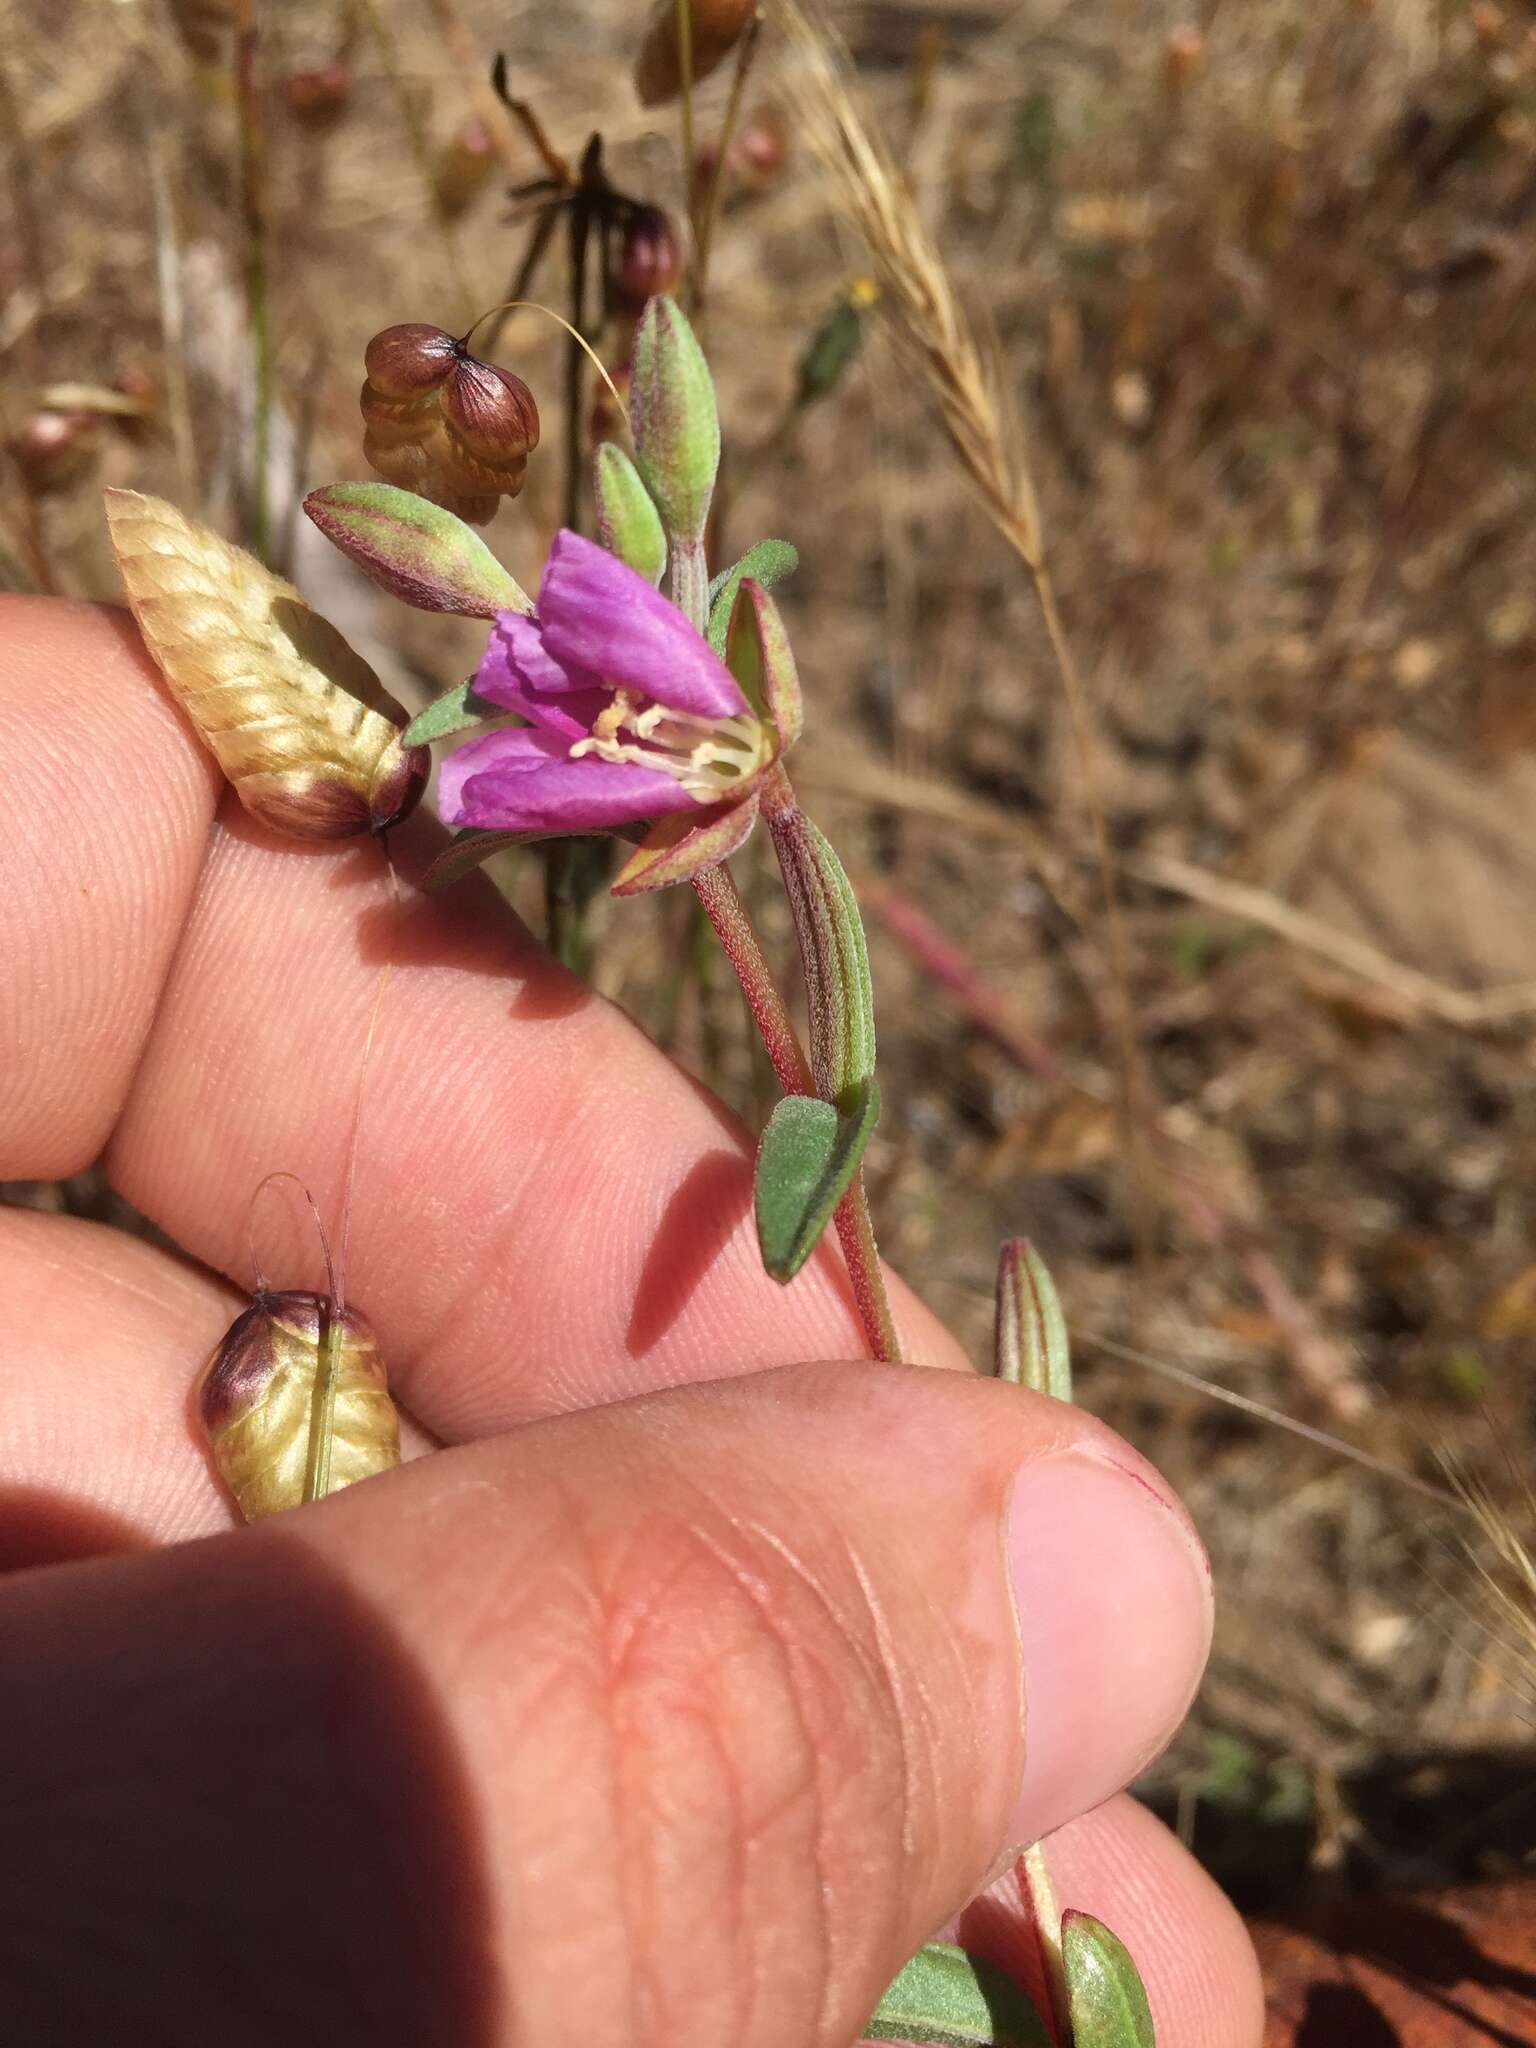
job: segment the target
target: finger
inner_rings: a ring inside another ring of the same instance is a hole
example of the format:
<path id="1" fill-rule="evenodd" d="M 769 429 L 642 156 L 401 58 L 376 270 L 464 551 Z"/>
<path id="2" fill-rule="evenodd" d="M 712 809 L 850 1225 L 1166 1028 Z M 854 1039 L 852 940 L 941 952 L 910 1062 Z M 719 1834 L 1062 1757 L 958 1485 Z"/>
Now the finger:
<path id="1" fill-rule="evenodd" d="M 14 1786 L 39 1800 L 49 1824 L 16 1827 L 0 1888 L 0 1963 L 28 2040 L 133 2037 L 142 2003 L 175 1982 L 188 2039 L 432 2042 L 843 2048 L 902 1961 L 981 1884 L 1003 1845 L 1059 1824 L 1063 1786 L 1094 1803 L 1167 1736 L 1198 1674 L 1210 1620 L 1203 1559 L 1178 1510 L 1087 1418 L 989 1381 L 848 1365 L 792 1368 L 597 1409 L 433 1458 L 263 1529 L 143 1557 L 22 1576 L 0 1592 L 0 1736 Z M 1118 1722 L 1090 1753 L 1058 1704 L 1025 1740 L 1025 1710 L 1117 1685 L 1131 1670 Z M 113 1919 L 90 1972 L 67 1971 L 61 2033 L 57 1926 L 66 1900 L 71 1931 Z M 1074 1578 L 1084 1543 L 1114 1526 L 1121 1570 Z"/>
<path id="2" fill-rule="evenodd" d="M 239 1518 L 212 1464 L 194 1406 L 203 1366 L 245 1301 L 232 1288 L 167 1251 L 123 1232 L 78 1219 L 0 1208 L 0 1570 L 192 1538 L 228 1528 Z M 432 1446 L 412 1419 L 403 1417 L 402 1455 L 414 1457 Z"/>
<path id="3" fill-rule="evenodd" d="M 0 757 L 5 763 L 5 804 L 0 811 L 0 958 L 0 1178 L 58 1178 L 94 1159 L 113 1124 L 147 1032 L 158 992 L 194 884 L 213 807 L 216 777 L 157 688 L 126 616 L 45 600 L 10 597 L 0 601 L 6 660 L 0 667 Z"/>
<path id="4" fill-rule="evenodd" d="M 835 1241 L 786 1289 L 764 1275 L 752 1220 L 752 1152 L 738 1124 L 663 1057 L 623 1015 L 573 982 L 484 894 L 412 901 L 397 914 L 373 848 L 323 858 L 275 845 L 237 812 L 224 811 L 141 1067 L 108 1155 L 111 1174 L 130 1199 L 201 1260 L 248 1283 L 245 1217 L 251 1187 L 277 1168 L 299 1173 L 333 1216 L 341 1204 L 362 1052 L 385 958 L 396 963 L 378 1013 L 361 1122 L 346 1285 L 379 1330 L 409 1405 L 438 1433 L 457 1439 L 667 1383 L 863 1348 Z M 263 1221 L 283 1284 L 320 1284 L 316 1251 L 301 1230 L 284 1241 L 275 1215 Z M 896 1311 L 912 1357 L 956 1363 L 953 1343 L 908 1294 Z"/>
<path id="5" fill-rule="evenodd" d="M 1059 1829 L 1045 1844 L 1045 1861 L 1058 1904 L 1099 1917 L 1127 1944 L 1147 1988 L 1159 2048 L 1258 2048 L 1264 2025 L 1263 1989 L 1252 1945 L 1238 1914 L 1199 1864 L 1152 1814 L 1129 1797 L 1119 1797 Z M 1016 1870 L 1010 1870 L 960 1916 L 954 1935 L 971 1951 L 1033 1986 L 1037 1951 L 1033 1920 Z"/>

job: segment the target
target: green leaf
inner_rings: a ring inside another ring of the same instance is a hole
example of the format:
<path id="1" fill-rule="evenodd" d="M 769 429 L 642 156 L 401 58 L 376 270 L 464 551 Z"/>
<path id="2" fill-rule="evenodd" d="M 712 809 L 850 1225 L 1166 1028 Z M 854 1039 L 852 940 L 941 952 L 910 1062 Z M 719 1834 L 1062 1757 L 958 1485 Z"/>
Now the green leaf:
<path id="1" fill-rule="evenodd" d="M 1155 2033 L 1147 1995 L 1136 1966 L 1124 1944 L 1100 1920 L 1071 1909 L 1062 1915 L 1062 1954 L 1066 1977 L 1074 2048 L 1155 2048 Z"/>
<path id="2" fill-rule="evenodd" d="M 909 1962 L 887 1990 L 865 2032 L 864 2039 L 905 2041 L 945 2048 L 1051 2048 L 1050 2036 L 1028 1995 L 1001 1971 L 948 1944 L 931 1943 Z"/>
<path id="3" fill-rule="evenodd" d="M 1027 1239 L 1011 1239 L 1002 1246 L 997 1272 L 994 1371 L 996 1377 L 1069 1402 L 1073 1398 L 1069 1341 L 1059 1298 L 1045 1263 Z"/>
<path id="4" fill-rule="evenodd" d="M 506 714 L 503 707 L 475 695 L 472 677 L 439 697 L 413 720 L 402 737 L 402 746 L 423 745 Z"/>
<path id="5" fill-rule="evenodd" d="M 798 567 L 798 551 L 788 542 L 771 538 L 758 542 L 736 563 L 715 577 L 709 585 L 709 617 L 708 638 L 717 653 L 724 655 L 737 590 L 743 579 L 750 578 L 767 590 L 786 578 Z"/>
<path id="6" fill-rule="evenodd" d="M 790 1281 L 809 1258 L 858 1168 L 879 1116 L 879 1091 L 872 1076 L 851 1094 L 845 1109 L 810 1095 L 786 1096 L 777 1103 L 760 1140 L 755 1173 L 755 1213 L 764 1270 L 781 1283 Z"/>
<path id="7" fill-rule="evenodd" d="M 637 466 L 671 541 L 702 539 L 719 460 L 720 434 L 714 386 L 704 354 L 685 315 L 670 297 L 649 299 L 637 328 L 631 354 L 630 421 Z"/>
<path id="8" fill-rule="evenodd" d="M 798 365 L 795 405 L 800 411 L 832 394 L 859 352 L 863 335 L 862 313 L 872 299 L 867 287 L 859 284 L 840 299 L 806 345 Z"/>
<path id="9" fill-rule="evenodd" d="M 799 942 L 808 998 L 811 1062 L 817 1093 L 824 1101 L 836 1103 L 875 1074 L 875 1043 L 873 997 L 865 939 L 857 901 L 838 856 L 819 829 L 795 804 L 765 813 L 774 841 Z"/>
<path id="10" fill-rule="evenodd" d="M 659 585 L 667 563 L 667 542 L 660 515 L 635 465 L 615 442 L 602 443 L 594 462 L 594 487 L 599 535 L 604 546 L 654 585 Z"/>
<path id="11" fill-rule="evenodd" d="M 329 485 L 308 494 L 303 510 L 328 539 L 380 586 L 415 608 L 491 619 L 502 611 L 532 612 L 532 602 L 476 533 L 458 517 L 413 492 L 382 483 L 352 482 Z"/>

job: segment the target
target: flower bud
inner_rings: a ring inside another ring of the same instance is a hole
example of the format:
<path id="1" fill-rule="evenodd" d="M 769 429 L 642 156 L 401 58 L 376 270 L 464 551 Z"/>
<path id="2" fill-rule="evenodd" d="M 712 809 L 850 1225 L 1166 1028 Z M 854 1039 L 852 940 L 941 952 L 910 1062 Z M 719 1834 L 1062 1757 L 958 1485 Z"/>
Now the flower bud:
<path id="1" fill-rule="evenodd" d="M 464 344 L 437 327 L 409 322 L 383 331 L 370 341 L 364 358 L 367 375 L 359 400 L 365 424 L 364 453 L 371 466 L 388 481 L 430 499 L 477 525 L 490 520 L 501 497 L 518 495 L 525 479 L 528 455 L 539 443 L 539 416 L 530 390 L 516 375 L 471 356 Z"/>
<path id="2" fill-rule="evenodd" d="M 667 564 L 667 543 L 658 512 L 634 464 L 616 443 L 608 442 L 599 447 L 594 464 L 594 488 L 599 534 L 602 544 L 653 585 L 659 585 Z"/>
<path id="3" fill-rule="evenodd" d="M 302 125 L 319 131 L 335 123 L 346 109 L 352 94 L 354 77 L 350 66 L 338 60 L 322 66 L 292 70 L 283 81 L 283 93 L 290 115 Z"/>
<path id="4" fill-rule="evenodd" d="M 685 316 L 673 300 L 663 297 L 649 301 L 637 327 L 631 362 L 630 419 L 637 465 L 671 539 L 697 540 L 702 537 L 719 460 L 720 434 L 714 387 L 704 355 Z"/>
<path id="5" fill-rule="evenodd" d="M 1169 98 L 1178 98 L 1195 82 L 1204 66 L 1205 51 L 1204 38 L 1199 28 L 1188 23 L 1174 29 L 1167 39 L 1164 52 L 1164 86 Z"/>
<path id="6" fill-rule="evenodd" d="M 649 204 L 636 205 L 623 230 L 610 278 L 610 291 L 617 304 L 637 315 L 651 298 L 672 293 L 680 281 L 684 270 L 683 255 L 669 216 L 662 208 Z"/>
<path id="7" fill-rule="evenodd" d="M 532 602 L 477 535 L 451 513 L 416 494 L 383 483 L 355 482 L 326 486 L 307 495 L 302 509 L 327 538 L 380 586 L 415 608 L 492 619 L 506 611 L 532 612 Z"/>
<path id="8" fill-rule="evenodd" d="M 371 1326 L 356 1308 L 333 1311 L 326 1297 L 306 1291 L 259 1292 L 213 1353 L 199 1382 L 198 1411 L 218 1470 L 248 1522 L 300 1505 L 304 1495 L 316 1382 L 326 1344 L 334 1345 L 335 1373 L 328 1488 L 332 1492 L 400 1463 L 398 1416 L 387 1388 L 387 1373 Z"/>
<path id="9" fill-rule="evenodd" d="M 329 622 L 309 608 L 298 591 L 210 530 L 188 520 L 167 502 L 120 489 L 106 493 L 108 524 L 127 594 L 145 642 L 178 702 L 253 816 L 291 838 L 330 839 L 393 826 L 416 805 L 431 767 L 427 750 L 402 745 L 405 714 L 382 689 L 375 674 Z"/>
<path id="10" fill-rule="evenodd" d="M 466 211 L 492 177 L 497 159 L 493 138 L 482 121 L 472 118 L 461 126 L 442 149 L 433 168 L 433 190 L 440 213 L 447 219 L 454 219 Z"/>
<path id="11" fill-rule="evenodd" d="M 678 96 L 682 82 L 682 66 L 679 46 L 676 0 L 656 0 L 637 59 L 634 76 L 637 93 L 643 105 L 655 106 Z M 695 84 L 720 65 L 756 15 L 758 0 L 691 0 L 691 78 Z"/>
<path id="12" fill-rule="evenodd" d="M 36 412 L 7 444 L 8 451 L 32 490 L 44 493 L 64 489 L 86 472 L 99 450 L 99 421 L 89 413 L 43 409 Z"/>

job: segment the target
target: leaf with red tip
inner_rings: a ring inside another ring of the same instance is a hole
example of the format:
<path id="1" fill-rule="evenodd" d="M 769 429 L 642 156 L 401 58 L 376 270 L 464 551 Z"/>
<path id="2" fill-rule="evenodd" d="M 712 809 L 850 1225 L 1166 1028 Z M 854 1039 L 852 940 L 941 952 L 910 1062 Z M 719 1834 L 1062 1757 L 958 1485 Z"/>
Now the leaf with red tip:
<path id="1" fill-rule="evenodd" d="M 503 611 L 532 612 L 532 602 L 473 530 L 451 512 L 410 491 L 382 483 L 348 481 L 312 491 L 303 502 L 306 514 L 334 545 L 386 591 L 416 608 L 488 619 Z"/>
<path id="2" fill-rule="evenodd" d="M 758 803 L 755 794 L 734 803 L 711 807 L 703 813 L 676 813 L 663 817 L 644 838 L 612 884 L 613 895 L 626 896 L 649 892 L 689 880 L 696 874 L 729 858 L 746 840 L 757 817 Z"/>

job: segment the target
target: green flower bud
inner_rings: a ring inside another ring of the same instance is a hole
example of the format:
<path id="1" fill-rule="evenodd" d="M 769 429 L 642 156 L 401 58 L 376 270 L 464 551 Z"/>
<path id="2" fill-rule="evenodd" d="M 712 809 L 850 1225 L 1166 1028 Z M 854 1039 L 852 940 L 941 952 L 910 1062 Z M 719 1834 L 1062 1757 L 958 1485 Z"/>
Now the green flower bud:
<path id="1" fill-rule="evenodd" d="M 657 508 L 633 462 L 615 442 L 604 442 L 598 449 L 594 466 L 594 487 L 599 535 L 605 547 L 653 584 L 659 585 L 667 563 L 667 540 Z"/>
<path id="2" fill-rule="evenodd" d="M 451 512 L 410 491 L 386 484 L 354 482 L 331 485 L 310 493 L 303 503 L 306 514 L 333 544 L 385 590 L 416 608 L 489 619 L 506 610 L 532 611 L 531 601 L 473 530 Z"/>
<path id="3" fill-rule="evenodd" d="M 649 300 L 636 331 L 631 363 L 630 418 L 638 469 L 658 509 L 670 540 L 698 541 L 702 538 L 719 461 L 720 437 L 715 392 L 707 362 L 688 321 L 673 300 L 663 297 Z"/>

